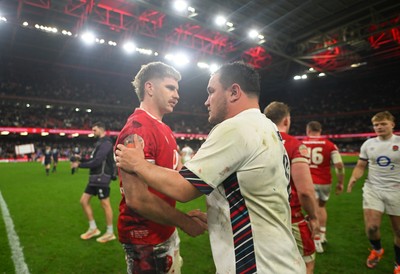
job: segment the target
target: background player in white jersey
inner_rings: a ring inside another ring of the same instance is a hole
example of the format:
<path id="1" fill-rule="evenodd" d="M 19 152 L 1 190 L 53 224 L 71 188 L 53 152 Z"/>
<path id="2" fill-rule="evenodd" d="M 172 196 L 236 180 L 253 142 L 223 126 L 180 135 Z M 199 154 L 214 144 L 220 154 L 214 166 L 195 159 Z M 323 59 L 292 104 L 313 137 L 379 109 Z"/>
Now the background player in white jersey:
<path id="1" fill-rule="evenodd" d="M 187 144 L 185 144 L 183 148 L 181 150 L 182 163 L 184 164 L 192 158 L 194 153 L 193 149 Z"/>
<path id="2" fill-rule="evenodd" d="M 305 273 L 305 266 L 291 231 L 290 208 L 288 200 L 290 164 L 276 126 L 261 113 L 259 106 L 260 83 L 258 73 L 251 67 L 243 63 L 236 62 L 223 66 L 212 75 L 208 84 L 208 98 L 205 104 L 209 112 L 209 122 L 216 125 L 211 131 L 207 139 L 194 156 L 179 172 L 149 164 L 145 159 L 137 137 L 134 137 L 136 148 L 129 148 L 121 144 L 116 147 L 118 166 L 126 171 L 138 174 L 150 186 L 177 200 L 184 202 L 197 198 L 203 194 L 207 195 L 208 210 L 207 215 L 211 246 L 217 273 L 275 273 L 296 274 Z"/>
<path id="3" fill-rule="evenodd" d="M 344 180 L 344 166 L 338 149 L 336 145 L 326 138 L 321 136 L 322 128 L 321 124 L 317 121 L 312 121 L 307 124 L 306 130 L 307 136 L 302 142 L 308 147 L 310 155 L 310 169 L 319 206 L 318 211 L 318 217 L 320 224 L 320 234 L 315 236 L 315 243 L 317 252 L 321 253 L 324 251 L 321 243 L 327 242 L 326 235 L 327 219 L 328 219 L 326 207 L 326 204 L 329 199 L 332 181 L 331 168 L 331 164 L 333 164 L 335 168 L 337 180 L 336 189 L 336 194 L 342 193 Z"/>
<path id="4" fill-rule="evenodd" d="M 394 135 L 393 130 L 395 125 L 393 115 L 387 111 L 376 113 L 371 120 L 377 137 L 365 141 L 361 147 L 359 158 L 356 166 L 353 171 L 347 187 L 347 192 L 351 192 L 356 181 L 362 177 L 368 166 L 368 176 L 363 187 L 363 208 L 366 233 L 373 249 L 371 251 L 366 263 L 369 268 L 374 268 L 383 256 L 384 250 L 381 245 L 381 237 L 380 228 L 382 215 L 386 212 L 389 216 L 394 234 L 395 266 L 394 274 L 400 274 L 400 171 L 400 136 Z"/>

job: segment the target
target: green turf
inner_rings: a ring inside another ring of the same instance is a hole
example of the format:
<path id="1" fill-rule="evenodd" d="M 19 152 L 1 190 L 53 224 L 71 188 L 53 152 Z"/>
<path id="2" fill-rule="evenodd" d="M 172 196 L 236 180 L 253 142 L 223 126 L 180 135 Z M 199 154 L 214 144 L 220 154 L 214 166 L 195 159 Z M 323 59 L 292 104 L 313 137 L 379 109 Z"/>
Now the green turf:
<path id="1" fill-rule="evenodd" d="M 75 175 L 70 174 L 69 163 L 61 162 L 56 173 L 46 177 L 43 166 L 39 163 L 16 163 L 0 164 L 0 190 L 6 202 L 11 215 L 24 252 L 26 262 L 31 273 L 125 273 L 124 254 L 117 240 L 101 245 L 94 240 L 83 241 L 78 236 L 87 229 L 87 223 L 79 203 L 79 199 L 86 184 L 88 171 L 82 169 Z M 336 274 L 392 273 L 394 256 L 392 241 L 393 237 L 387 217 L 383 218 L 382 231 L 382 243 L 387 253 L 376 270 L 372 271 L 365 267 L 365 260 L 368 254 L 369 245 L 365 236 L 361 205 L 361 193 L 362 181 L 359 181 L 351 194 L 333 195 L 328 203 L 328 242 L 325 253 L 317 255 L 315 274 Z M 184 259 L 182 274 L 192 274 L 215 273 L 207 234 L 196 238 L 190 238 L 180 231 L 181 241 L 181 252 Z M 0 273 L 15 273 L 3 219 L 0 217 Z M 105 229 L 104 215 L 96 197 L 92 202 L 97 223 L 101 229 Z M 204 197 L 186 204 L 177 204 L 181 210 L 186 211 L 196 208 L 205 209 Z M 111 200 L 115 214 L 114 219 L 116 223 L 118 205 L 120 197 L 117 183 L 113 182 Z M 351 169 L 346 169 L 346 177 L 349 177 Z M 357 158 L 349 160 L 355 162 Z"/>

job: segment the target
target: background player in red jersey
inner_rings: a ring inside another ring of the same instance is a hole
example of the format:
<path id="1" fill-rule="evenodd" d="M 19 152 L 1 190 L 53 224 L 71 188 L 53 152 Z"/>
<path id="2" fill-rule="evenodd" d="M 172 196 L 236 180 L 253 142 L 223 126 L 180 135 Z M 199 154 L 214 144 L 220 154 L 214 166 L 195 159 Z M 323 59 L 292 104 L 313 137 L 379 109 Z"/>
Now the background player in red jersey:
<path id="1" fill-rule="evenodd" d="M 336 195 L 343 193 L 344 173 L 344 166 L 337 146 L 328 139 L 321 136 L 322 127 L 320 123 L 316 121 L 312 121 L 307 124 L 306 130 L 307 136 L 303 141 L 303 142 L 308 148 L 310 155 L 310 168 L 315 190 L 319 205 L 318 216 L 320 224 L 320 235 L 315 236 L 317 252 L 323 252 L 323 249 L 320 243 L 327 243 L 326 234 L 327 216 L 326 205 L 330 195 L 332 181 L 331 168 L 331 162 L 334 165 L 338 182 L 336 185 Z"/>
<path id="2" fill-rule="evenodd" d="M 191 236 L 196 236 L 203 233 L 206 228 L 205 223 L 198 220 L 175 209 L 176 201 L 147 186 L 136 174 L 129 174 L 119 169 L 122 198 L 119 209 L 120 213 L 118 220 L 119 240 L 122 244 L 126 253 L 127 273 L 180 273 L 182 261 L 179 251 L 179 237 L 175 225 Z M 119 134 L 116 144 L 133 145 L 133 134 L 140 136 L 146 160 L 156 165 L 175 170 L 180 170 L 181 163 L 175 138 L 170 128 L 162 122 L 164 114 L 172 112 L 179 99 L 178 88 L 178 82 L 181 78 L 181 74 L 172 67 L 160 62 L 154 62 L 143 66 L 134 79 L 133 84 L 141 104 L 128 119 L 124 127 Z M 195 211 L 188 214 L 195 214 L 200 213 Z"/>
<path id="3" fill-rule="evenodd" d="M 270 103 L 264 110 L 264 114 L 275 123 L 282 137 L 284 145 L 289 157 L 291 168 L 291 177 L 290 181 L 291 191 L 291 197 L 290 201 L 292 224 L 292 231 L 297 243 L 299 250 L 302 255 L 307 267 L 307 274 L 314 274 L 315 256 L 315 246 L 313 240 L 313 235 L 319 233 L 319 223 L 317 217 L 317 213 L 318 207 L 314 192 L 313 184 L 309 167 L 309 156 L 307 147 L 294 137 L 288 134 L 291 125 L 290 110 L 288 106 L 284 103 L 275 101 Z M 302 212 L 302 207 L 308 215 L 308 224 Z"/>

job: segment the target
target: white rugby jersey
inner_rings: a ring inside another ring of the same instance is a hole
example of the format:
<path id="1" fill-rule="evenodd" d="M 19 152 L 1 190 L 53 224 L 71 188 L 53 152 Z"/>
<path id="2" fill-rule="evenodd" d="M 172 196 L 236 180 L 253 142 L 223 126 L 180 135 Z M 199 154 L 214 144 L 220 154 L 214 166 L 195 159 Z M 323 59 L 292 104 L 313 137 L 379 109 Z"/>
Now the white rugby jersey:
<path id="1" fill-rule="evenodd" d="M 368 161 L 368 176 L 365 182 L 376 188 L 387 190 L 400 190 L 400 136 L 394 135 L 388 140 L 382 140 L 377 137 L 365 141 L 361 147 L 359 158 Z"/>
<path id="2" fill-rule="evenodd" d="M 207 195 L 208 215 L 208 226 L 213 256 L 216 267 L 217 273 L 274 273 L 297 274 L 306 272 L 304 263 L 291 232 L 291 225 L 290 208 L 288 200 L 288 191 L 290 168 L 286 153 L 276 126 L 257 109 L 251 109 L 242 112 L 234 117 L 226 120 L 213 128 L 206 141 L 192 159 L 184 165 L 186 170 L 180 172 L 201 191 Z"/>

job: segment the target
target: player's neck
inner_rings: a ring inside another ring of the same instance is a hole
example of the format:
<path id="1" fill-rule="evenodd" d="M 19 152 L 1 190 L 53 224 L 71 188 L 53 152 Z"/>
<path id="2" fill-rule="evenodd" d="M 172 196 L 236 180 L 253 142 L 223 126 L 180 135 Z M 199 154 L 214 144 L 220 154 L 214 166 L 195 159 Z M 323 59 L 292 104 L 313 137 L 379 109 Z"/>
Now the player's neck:
<path id="1" fill-rule="evenodd" d="M 144 110 L 145 111 L 152 117 L 160 121 L 162 121 L 164 113 L 160 112 L 158 108 L 156 107 L 152 107 L 152 105 L 151 104 L 147 104 L 143 102 L 140 105 L 140 109 Z"/>
<path id="2" fill-rule="evenodd" d="M 382 135 L 378 136 L 379 139 L 385 141 L 385 140 L 389 140 L 393 135 L 393 133 L 386 135 Z"/>

